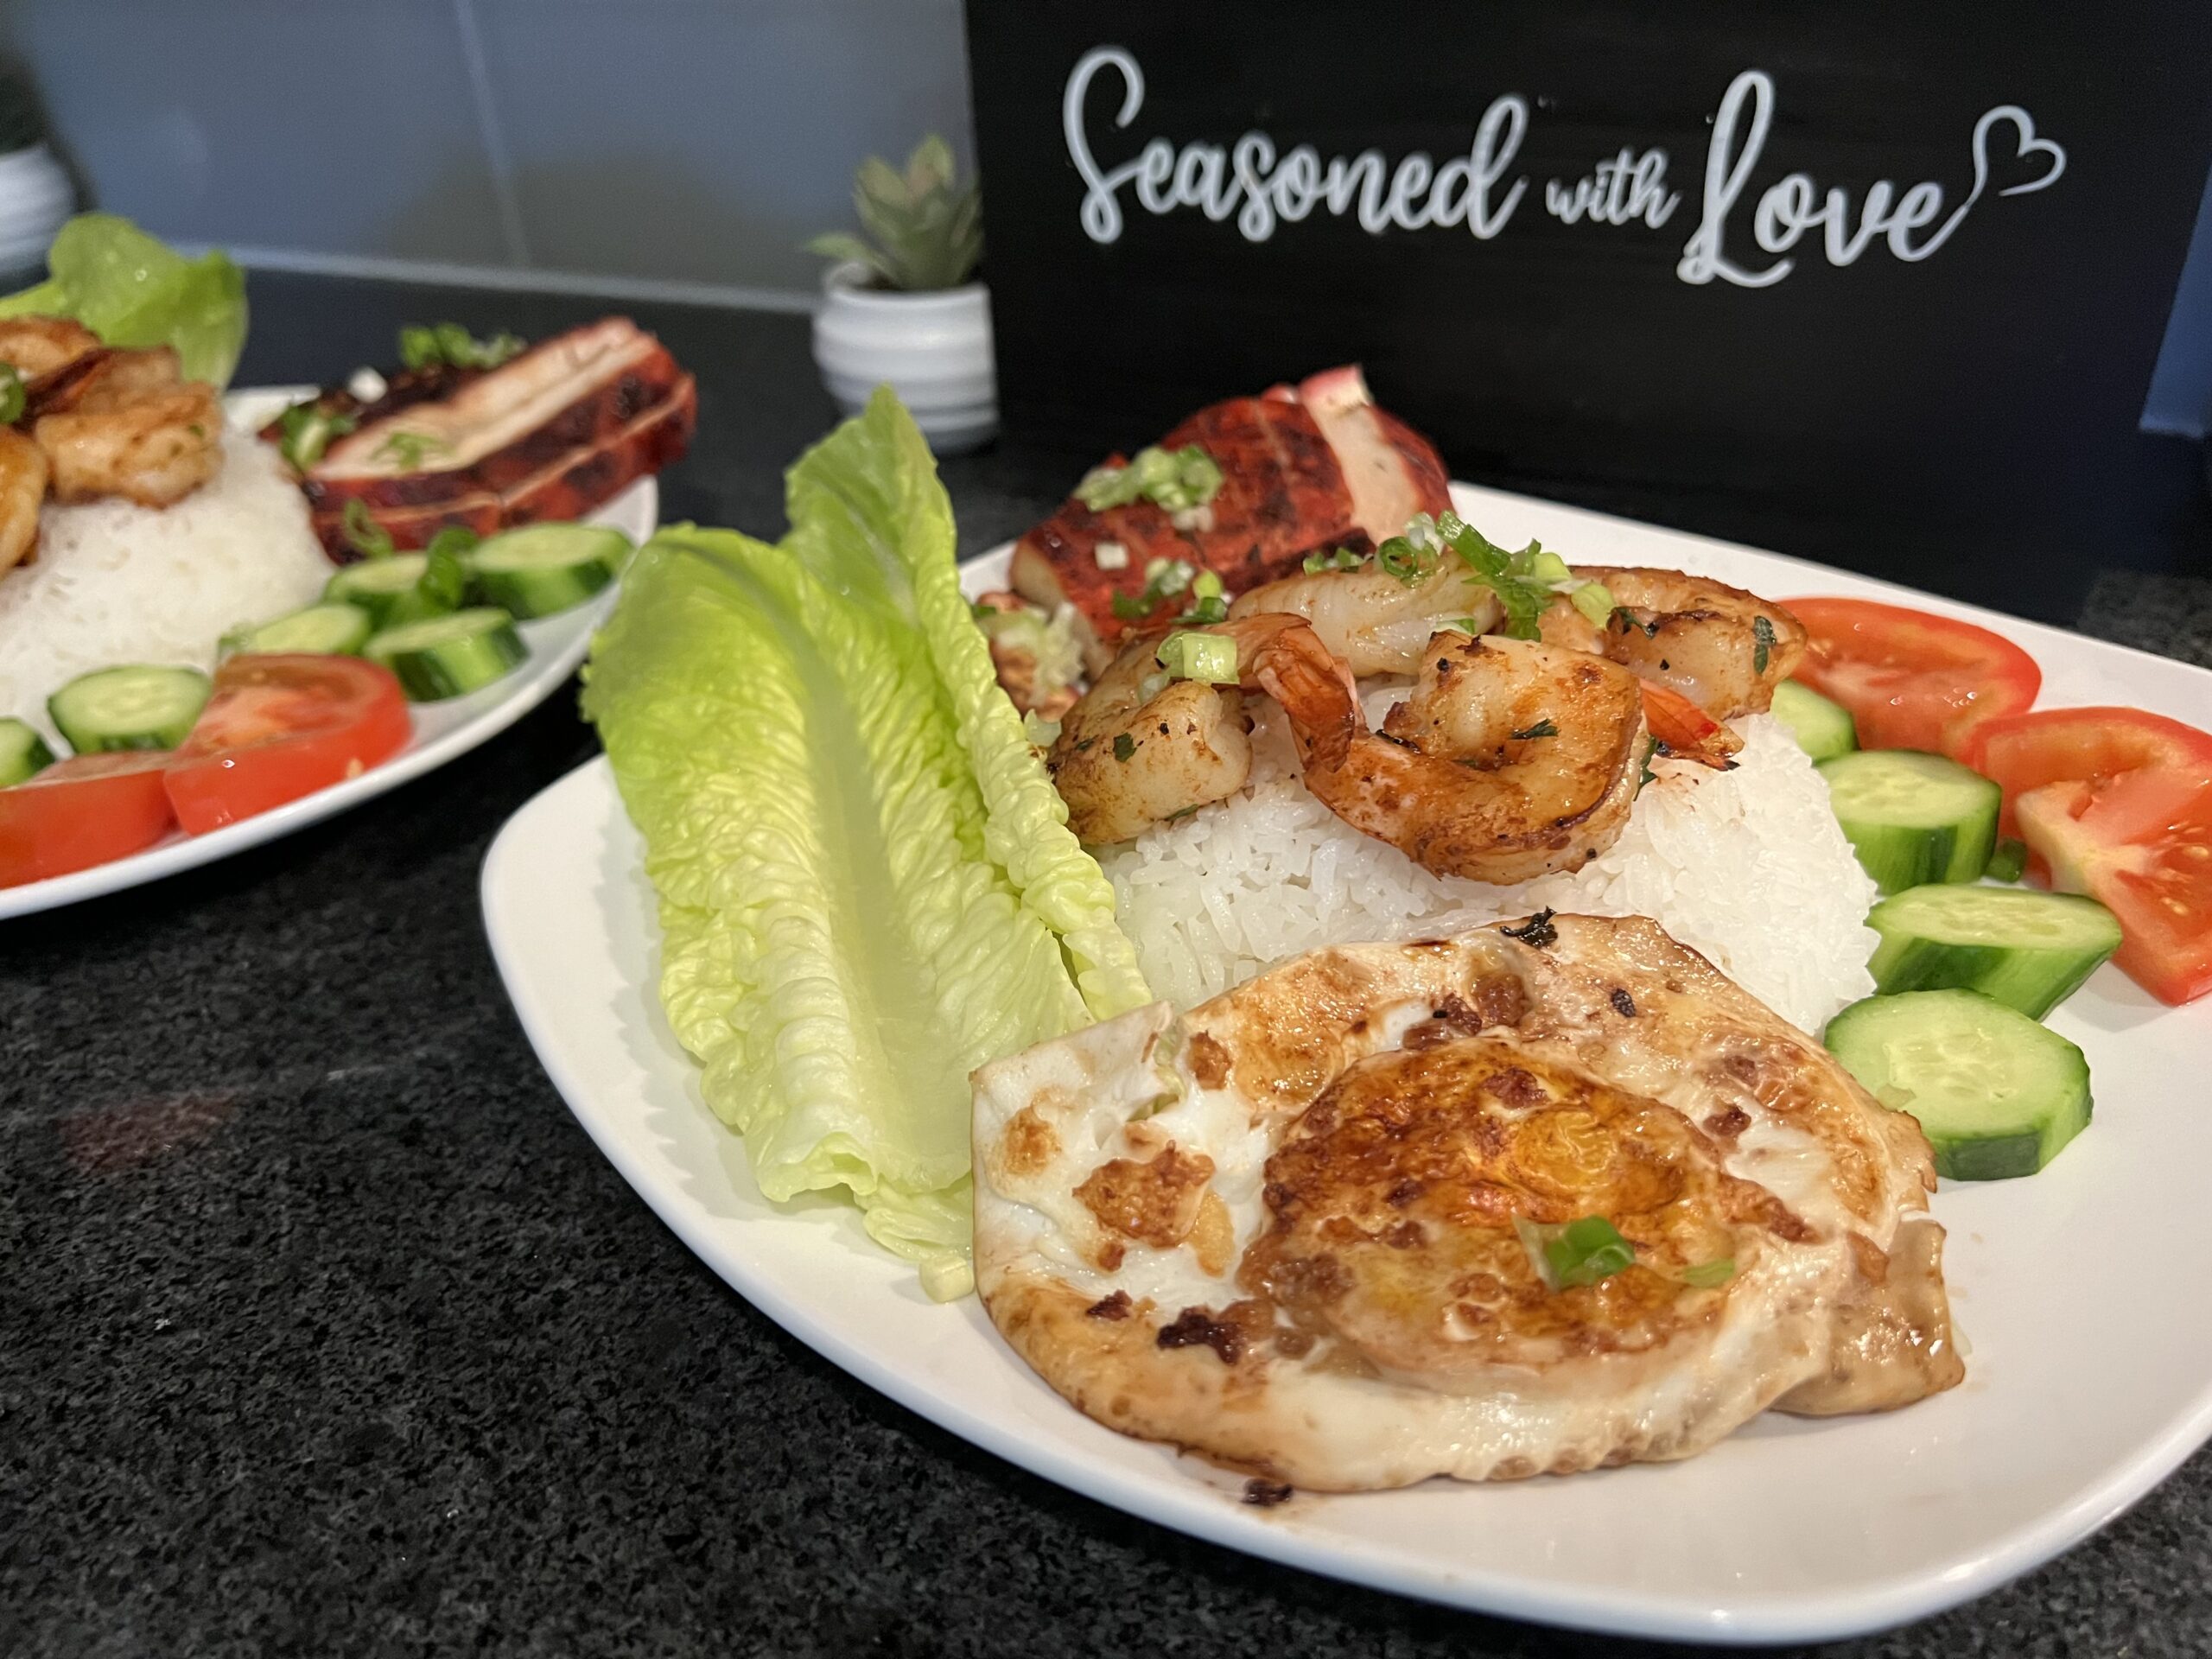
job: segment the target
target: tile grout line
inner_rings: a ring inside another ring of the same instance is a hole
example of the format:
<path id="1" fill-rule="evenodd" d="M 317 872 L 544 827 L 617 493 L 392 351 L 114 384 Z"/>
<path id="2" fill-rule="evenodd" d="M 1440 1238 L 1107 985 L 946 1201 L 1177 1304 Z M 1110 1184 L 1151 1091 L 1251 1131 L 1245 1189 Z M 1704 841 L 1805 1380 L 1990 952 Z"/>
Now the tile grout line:
<path id="1" fill-rule="evenodd" d="M 476 106 L 480 132 L 492 174 L 502 232 L 511 264 L 525 267 L 530 264 L 529 248 L 509 154 L 497 112 L 484 48 L 472 0 L 454 0 L 456 23 L 461 36 L 462 54 Z"/>

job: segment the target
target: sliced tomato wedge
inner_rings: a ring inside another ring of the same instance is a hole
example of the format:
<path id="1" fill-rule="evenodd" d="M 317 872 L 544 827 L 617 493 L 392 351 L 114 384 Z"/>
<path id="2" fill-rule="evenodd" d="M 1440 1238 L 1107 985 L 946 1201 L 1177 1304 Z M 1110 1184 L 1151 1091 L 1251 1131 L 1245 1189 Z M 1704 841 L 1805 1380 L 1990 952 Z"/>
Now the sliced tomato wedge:
<path id="1" fill-rule="evenodd" d="M 11 887 L 83 870 L 137 853 L 161 840 L 175 822 L 162 779 L 168 755 L 151 751 L 82 755 L 52 764 L 23 783 L 0 791 L 0 887 Z"/>
<path id="2" fill-rule="evenodd" d="M 2041 688 L 2041 671 L 2029 653 L 1994 632 L 1953 619 L 1888 604 L 1845 598 L 1808 598 L 1786 602 L 1810 634 L 1808 650 L 1794 677 L 1851 710 L 1862 748 L 1916 748 L 1959 757 L 1973 728 L 1989 718 L 2027 710 Z"/>
<path id="3" fill-rule="evenodd" d="M 2160 715 L 2120 707 L 2088 707 L 2046 710 L 1990 719 L 1974 728 L 1961 759 L 1974 770 L 1999 784 L 2005 791 L 2003 834 L 2018 834 L 2015 801 L 2020 794 L 2050 783 L 2066 781 L 2106 782 L 2130 771 L 2149 770 L 2199 776 L 2212 781 L 2212 734 Z"/>
<path id="4" fill-rule="evenodd" d="M 2062 890 L 2087 893 L 2113 911 L 2125 936 L 2115 962 L 2153 995 L 2177 1005 L 2212 990 L 2212 734 L 2163 715 L 2124 707 L 2050 709 L 1993 719 L 1974 728 L 1964 759 L 2005 789 L 2005 829 L 2027 842 L 2031 876 Z"/>
<path id="5" fill-rule="evenodd" d="M 397 679 L 383 666 L 353 658 L 304 654 L 249 654 L 232 658 L 218 669 L 210 698 L 190 734 L 169 759 L 165 786 L 178 823 L 196 836 L 272 809 L 358 774 L 388 758 L 407 742 L 412 731 L 406 701 Z"/>

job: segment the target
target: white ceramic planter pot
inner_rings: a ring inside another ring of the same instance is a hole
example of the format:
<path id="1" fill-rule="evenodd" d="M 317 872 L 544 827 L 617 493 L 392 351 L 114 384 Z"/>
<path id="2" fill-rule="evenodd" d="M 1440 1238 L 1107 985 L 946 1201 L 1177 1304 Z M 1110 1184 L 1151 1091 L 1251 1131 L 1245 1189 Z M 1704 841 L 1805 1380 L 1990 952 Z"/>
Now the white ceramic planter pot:
<path id="1" fill-rule="evenodd" d="M 835 266 L 823 276 L 824 302 L 814 316 L 812 339 L 815 359 L 832 397 L 849 416 L 862 409 L 877 385 L 889 383 L 936 449 L 949 453 L 975 448 L 995 433 L 997 418 L 993 342 L 987 289 L 980 283 L 939 292 L 899 293 L 868 288 L 865 266 L 850 262 Z"/>

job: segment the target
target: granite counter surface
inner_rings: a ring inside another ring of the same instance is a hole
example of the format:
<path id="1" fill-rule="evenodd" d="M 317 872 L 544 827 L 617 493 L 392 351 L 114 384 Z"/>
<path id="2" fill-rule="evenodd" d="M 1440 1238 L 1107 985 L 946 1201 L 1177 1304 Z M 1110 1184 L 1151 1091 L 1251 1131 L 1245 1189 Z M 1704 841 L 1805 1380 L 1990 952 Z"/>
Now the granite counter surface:
<path id="1" fill-rule="evenodd" d="M 483 937 L 475 887 L 486 845 L 507 815 L 596 748 L 564 694 L 469 759 L 260 851 L 138 891 L 0 927 L 0 1652 L 18 1656 L 275 1654 L 901 1655 L 1629 1656 L 1685 1650 L 1559 1633 L 1428 1608 L 1248 1559 L 1127 1517 L 979 1453 L 857 1383 L 772 1325 L 690 1255 L 598 1154 L 538 1069 L 505 1001 Z M 2133 1511 L 2070 1554 L 1978 1603 L 1913 1628 L 1817 1651 L 1850 1659 L 2096 1655 L 2148 1659 L 2212 1653 L 2212 1453 L 2202 1453 Z M 701 442 L 665 485 L 668 515 L 778 532 L 782 465 L 830 422 L 798 318 L 635 307 L 701 378 Z M 397 321 L 444 317 L 533 332 L 594 314 L 587 302 L 268 276 L 255 277 L 256 334 L 241 382 L 329 378 L 386 354 Z M 2095 587 L 2082 626 L 2145 648 L 2212 663 L 2212 584 L 2109 575 Z M 988 454 L 946 466 L 967 552 L 1016 533 L 1054 497 L 1062 475 Z"/>

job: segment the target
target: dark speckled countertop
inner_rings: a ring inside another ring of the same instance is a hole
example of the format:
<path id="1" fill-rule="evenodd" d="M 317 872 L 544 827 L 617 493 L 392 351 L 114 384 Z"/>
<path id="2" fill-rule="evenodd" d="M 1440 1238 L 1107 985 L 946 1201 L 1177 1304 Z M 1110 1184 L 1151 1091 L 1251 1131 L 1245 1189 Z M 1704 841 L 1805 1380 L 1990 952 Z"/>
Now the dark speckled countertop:
<path id="1" fill-rule="evenodd" d="M 262 850 L 136 892 L 0 926 L 0 1653 L 16 1656 L 329 1654 L 772 1655 L 1603 1656 L 1677 1652 L 1456 1615 L 1247 1559 L 1124 1516 L 978 1452 L 855 1382 L 757 1314 L 683 1249 L 595 1151 L 539 1071 L 503 998 L 484 939 L 475 889 L 485 847 L 508 814 L 596 749 L 565 694 L 462 762 Z M 1886 1637 L 1820 1649 L 1831 1656 L 2200 1656 L 2212 1652 L 2212 1454 L 2202 1454 L 2131 1513 L 2062 1560 L 1970 1607 Z M 777 532 L 782 465 L 830 422 L 798 318 L 634 307 L 700 374 L 701 443 L 665 484 L 667 513 Z M 257 275 L 245 382 L 334 378 L 386 355 L 397 321 L 444 317 L 533 333 L 594 314 L 588 302 Z M 2212 664 L 2212 582 L 2107 575 L 2081 621 L 2089 632 Z M 1055 497 L 1065 474 L 987 454 L 945 467 L 969 552 L 1016 533 Z"/>

